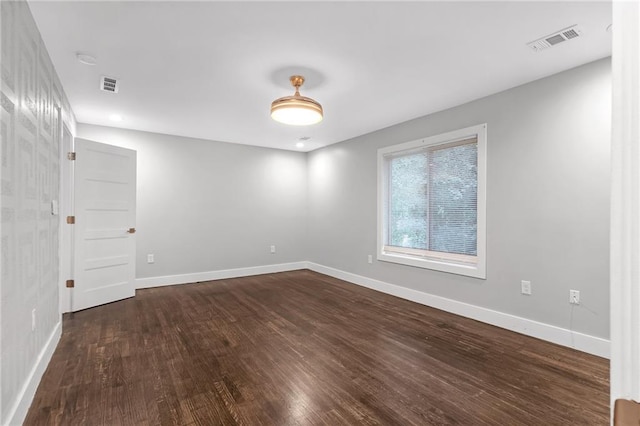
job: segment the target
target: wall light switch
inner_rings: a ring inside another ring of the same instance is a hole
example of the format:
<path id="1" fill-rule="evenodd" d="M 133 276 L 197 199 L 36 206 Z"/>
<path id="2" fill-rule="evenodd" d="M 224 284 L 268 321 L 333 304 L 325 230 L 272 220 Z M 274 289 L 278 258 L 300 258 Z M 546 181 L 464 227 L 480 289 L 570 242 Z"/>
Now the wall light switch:
<path id="1" fill-rule="evenodd" d="M 576 290 L 570 290 L 570 304 L 580 304 L 580 291 Z"/>
<path id="2" fill-rule="evenodd" d="M 275 254 L 276 252 L 276 247 L 275 245 L 271 245 L 270 248 L 270 252 L 271 254 Z"/>
<path id="3" fill-rule="evenodd" d="M 154 261 L 154 254 L 148 254 L 147 257 L 147 263 L 151 264 L 154 263 L 155 259 Z"/>
<path id="4" fill-rule="evenodd" d="M 532 294 L 532 290 L 531 283 L 532 282 L 523 280 L 521 282 L 521 293 L 525 295 L 530 295 Z"/>

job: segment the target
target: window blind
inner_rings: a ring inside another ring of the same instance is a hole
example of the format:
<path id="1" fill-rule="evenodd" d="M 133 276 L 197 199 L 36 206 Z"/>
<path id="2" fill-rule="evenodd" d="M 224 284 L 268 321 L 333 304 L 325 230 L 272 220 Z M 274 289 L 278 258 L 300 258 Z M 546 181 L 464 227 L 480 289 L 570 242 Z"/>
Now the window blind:
<path id="1" fill-rule="evenodd" d="M 439 257 L 448 254 L 460 261 L 470 261 L 477 253 L 477 203 L 478 181 L 477 175 L 478 165 L 477 138 L 472 138 L 391 155 L 386 159 L 388 163 L 388 176 L 387 249 L 415 256 Z"/>

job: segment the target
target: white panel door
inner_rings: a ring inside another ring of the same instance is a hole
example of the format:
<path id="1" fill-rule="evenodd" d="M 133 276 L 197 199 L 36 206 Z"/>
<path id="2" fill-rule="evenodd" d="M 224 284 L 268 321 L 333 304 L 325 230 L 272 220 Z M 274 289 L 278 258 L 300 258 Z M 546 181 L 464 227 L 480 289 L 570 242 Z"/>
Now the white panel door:
<path id="1" fill-rule="evenodd" d="M 76 138 L 75 147 L 76 154 L 75 173 L 74 280 L 72 311 L 76 311 L 134 296 L 135 263 L 136 151 Z"/>

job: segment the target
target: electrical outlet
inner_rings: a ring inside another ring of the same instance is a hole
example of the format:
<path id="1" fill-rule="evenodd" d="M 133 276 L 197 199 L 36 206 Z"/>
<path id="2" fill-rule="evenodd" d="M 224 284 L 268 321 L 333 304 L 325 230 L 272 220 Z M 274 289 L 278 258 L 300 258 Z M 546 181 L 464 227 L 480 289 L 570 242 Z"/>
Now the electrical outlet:
<path id="1" fill-rule="evenodd" d="M 147 263 L 151 264 L 154 263 L 155 259 L 154 258 L 154 254 L 148 254 L 147 257 Z"/>
<path id="2" fill-rule="evenodd" d="M 276 252 L 276 247 L 275 245 L 271 245 L 270 248 L 270 252 L 271 254 L 275 254 Z"/>
<path id="3" fill-rule="evenodd" d="M 576 290 L 570 290 L 570 301 L 569 299 L 570 304 L 576 304 L 576 305 L 580 304 L 580 291 Z"/>
<path id="4" fill-rule="evenodd" d="M 371 264 L 373 263 L 373 260 L 372 255 L 368 255 L 367 258 L 368 263 Z"/>
<path id="5" fill-rule="evenodd" d="M 531 295 L 532 293 L 532 289 L 531 282 L 529 281 L 522 280 L 521 283 L 521 293 L 524 295 Z"/>
<path id="6" fill-rule="evenodd" d="M 36 310 L 34 307 L 32 310 L 31 320 L 32 318 L 31 330 L 32 332 L 36 330 Z"/>

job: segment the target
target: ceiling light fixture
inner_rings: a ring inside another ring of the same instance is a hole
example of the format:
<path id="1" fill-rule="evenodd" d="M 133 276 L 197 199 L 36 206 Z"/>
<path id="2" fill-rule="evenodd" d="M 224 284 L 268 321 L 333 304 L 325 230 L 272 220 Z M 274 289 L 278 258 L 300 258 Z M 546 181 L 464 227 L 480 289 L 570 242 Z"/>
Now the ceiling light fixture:
<path id="1" fill-rule="evenodd" d="M 291 84 L 296 88 L 295 95 L 279 98 L 272 102 L 271 107 L 271 116 L 274 120 L 284 124 L 293 125 L 309 125 L 319 123 L 323 118 L 323 110 L 321 104 L 313 99 L 299 95 L 299 89 L 305 81 L 304 76 L 294 75 L 290 77 Z"/>
<path id="2" fill-rule="evenodd" d="M 98 63 L 97 62 L 96 58 L 88 54 L 80 52 L 78 52 L 77 54 L 76 52 L 76 57 L 79 62 L 85 65 L 94 66 Z"/>
<path id="3" fill-rule="evenodd" d="M 123 121 L 123 116 L 118 114 L 113 114 L 109 116 L 110 121 L 119 122 Z"/>

